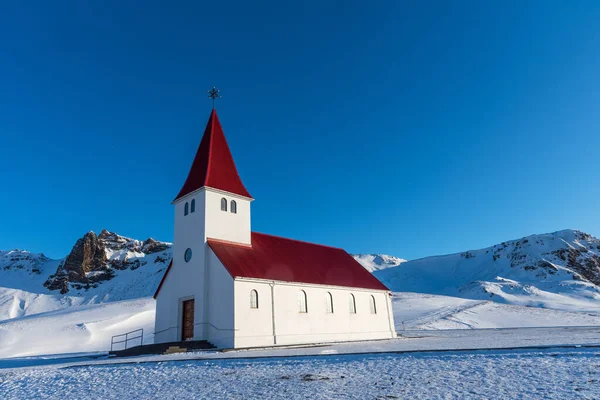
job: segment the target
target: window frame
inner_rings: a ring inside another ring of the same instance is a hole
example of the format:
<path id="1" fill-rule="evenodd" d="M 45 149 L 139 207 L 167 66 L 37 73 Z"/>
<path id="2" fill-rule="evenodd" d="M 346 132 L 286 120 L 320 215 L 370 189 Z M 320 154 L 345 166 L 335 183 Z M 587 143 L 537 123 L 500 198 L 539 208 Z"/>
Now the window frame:
<path id="1" fill-rule="evenodd" d="M 374 315 L 377 314 L 377 309 L 376 300 L 373 294 L 372 296 L 371 294 L 370 299 L 370 313 Z"/>
<path id="2" fill-rule="evenodd" d="M 307 295 L 305 291 L 303 290 L 299 290 L 298 295 L 298 301 L 299 313 L 303 314 L 308 313 L 307 299 Z"/>
<path id="3" fill-rule="evenodd" d="M 228 203 L 226 198 L 224 197 L 222 198 L 221 199 L 221 211 L 227 212 L 228 210 Z"/>
<path id="4" fill-rule="evenodd" d="M 235 200 L 231 200 L 230 203 L 230 212 L 236 214 L 237 214 L 237 202 Z"/>
<path id="5" fill-rule="evenodd" d="M 195 211 L 195 199 L 192 199 L 190 205 L 190 213 L 194 213 Z"/>
<path id="6" fill-rule="evenodd" d="M 191 261 L 193 254 L 191 248 L 187 248 L 184 253 L 184 260 L 187 264 L 188 263 Z M 188 256 L 189 254 L 189 258 Z"/>
<path id="7" fill-rule="evenodd" d="M 349 313 L 352 314 L 357 314 L 356 305 L 356 300 L 354 294 L 350 293 L 349 302 Z"/>
<path id="8" fill-rule="evenodd" d="M 189 204 L 187 201 L 184 206 L 184 216 L 187 216 L 189 213 Z"/>
<path id="9" fill-rule="evenodd" d="M 333 297 L 331 293 L 330 291 L 326 292 L 326 314 L 333 314 L 334 312 Z"/>
<path id="10" fill-rule="evenodd" d="M 259 307 L 259 298 L 258 293 L 256 289 L 252 289 L 250 292 L 250 308 L 253 309 L 258 309 Z"/>

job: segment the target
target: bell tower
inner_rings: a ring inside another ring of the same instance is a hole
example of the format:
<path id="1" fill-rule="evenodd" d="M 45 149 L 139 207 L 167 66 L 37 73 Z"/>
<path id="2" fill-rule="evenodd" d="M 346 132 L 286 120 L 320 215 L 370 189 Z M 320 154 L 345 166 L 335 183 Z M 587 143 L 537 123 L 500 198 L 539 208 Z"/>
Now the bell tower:
<path id="1" fill-rule="evenodd" d="M 157 301 L 156 310 L 155 339 L 156 343 L 195 339 L 206 339 L 210 337 L 211 316 L 210 311 L 211 270 L 208 265 L 210 256 L 207 239 L 214 239 L 251 247 L 251 203 L 253 199 L 241 181 L 213 103 L 213 107 L 202 138 L 187 177 L 181 189 L 172 203 L 174 207 L 174 237 L 172 262 L 155 295 Z M 212 99 L 218 98 L 218 91 L 214 88 L 209 94 Z"/>
<path id="2" fill-rule="evenodd" d="M 214 108 L 210 116 L 199 147 L 187 177 L 179 193 L 173 202 L 175 209 L 175 222 L 174 251 L 178 250 L 180 242 L 187 244 L 191 241 L 205 243 L 208 238 L 249 245 L 251 229 L 250 216 L 252 197 L 243 184 L 239 176 L 216 111 Z"/>

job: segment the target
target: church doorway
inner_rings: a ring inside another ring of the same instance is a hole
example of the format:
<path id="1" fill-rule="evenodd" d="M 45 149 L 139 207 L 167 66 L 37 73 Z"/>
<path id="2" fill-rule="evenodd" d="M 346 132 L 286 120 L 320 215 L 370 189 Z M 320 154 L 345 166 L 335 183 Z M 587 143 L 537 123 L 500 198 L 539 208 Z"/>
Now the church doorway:
<path id="1" fill-rule="evenodd" d="M 194 299 L 190 300 L 183 301 L 182 306 L 182 341 L 192 340 L 194 336 Z"/>

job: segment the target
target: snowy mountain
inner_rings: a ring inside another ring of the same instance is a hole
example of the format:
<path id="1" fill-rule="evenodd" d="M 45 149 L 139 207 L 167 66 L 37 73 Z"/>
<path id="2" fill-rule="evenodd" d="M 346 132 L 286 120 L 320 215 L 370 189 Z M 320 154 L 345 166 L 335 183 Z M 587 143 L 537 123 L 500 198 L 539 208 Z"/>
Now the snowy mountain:
<path id="1" fill-rule="evenodd" d="M 353 257 L 395 292 L 416 292 L 547 308 L 570 311 L 600 311 L 600 240 L 578 230 L 564 230 L 557 232 L 532 236 L 502 243 L 488 248 L 410 261 L 382 254 L 358 254 Z M 171 244 L 150 239 L 143 241 L 128 238 L 104 230 L 98 235 L 90 231 L 76 242 L 71 252 L 62 260 L 52 260 L 42 254 L 35 254 L 22 250 L 0 251 L 0 320 L 60 309 L 74 305 L 93 304 L 152 296 L 171 258 Z"/>
<path id="2" fill-rule="evenodd" d="M 352 255 L 360 264 L 370 272 L 378 271 L 389 268 L 398 266 L 402 263 L 408 260 L 392 256 L 381 254 L 356 254 Z"/>
<path id="3" fill-rule="evenodd" d="M 600 240 L 586 233 L 575 230 L 562 230 L 554 233 L 535 235 L 502 243 L 488 248 L 404 262 L 400 266 L 374 271 L 375 275 L 393 291 L 427 293 L 479 300 L 490 300 L 502 303 L 531 306 L 570 311 L 600 311 L 600 265 Z"/>
<path id="4" fill-rule="evenodd" d="M 34 254 L 23 250 L 0 251 L 0 320 L 56 310 L 76 305 L 93 304 L 152 296 L 171 258 L 171 244 L 150 239 L 143 241 L 131 239 L 104 230 L 98 235 L 90 231 L 77 241 L 69 255 L 61 260 L 52 260 L 42 254 Z"/>
<path id="5" fill-rule="evenodd" d="M 600 240 L 579 231 L 565 230 L 506 242 L 484 249 L 411 261 L 380 254 L 353 255 L 358 261 L 394 291 L 393 306 L 397 330 L 414 329 L 452 329 L 567 326 L 600 326 L 600 290 L 598 286 L 600 274 Z M 103 230 L 99 235 L 89 232 L 77 241 L 69 255 L 59 260 L 21 250 L 0 251 L 0 358 L 7 357 L 109 350 L 112 336 L 140 328 L 144 329 L 144 344 L 153 343 L 155 301 L 151 298 L 172 256 L 170 244 L 149 239 L 143 241 L 131 239 Z"/>

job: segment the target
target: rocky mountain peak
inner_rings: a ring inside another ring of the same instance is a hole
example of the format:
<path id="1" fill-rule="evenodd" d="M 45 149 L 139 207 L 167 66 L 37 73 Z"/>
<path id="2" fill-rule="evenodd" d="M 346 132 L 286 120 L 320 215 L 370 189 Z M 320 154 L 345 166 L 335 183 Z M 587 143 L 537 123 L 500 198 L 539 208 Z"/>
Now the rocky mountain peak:
<path id="1" fill-rule="evenodd" d="M 112 233 L 105 229 L 102 229 L 101 233 L 98 236 L 99 239 L 106 239 L 117 234 Z"/>
<path id="2" fill-rule="evenodd" d="M 473 299 L 480 299 L 517 304 L 551 308 L 559 305 L 577 310 L 600 298 L 600 240 L 589 234 L 578 230 L 568 229 L 549 233 L 532 235 L 513 240 L 509 240 L 486 248 L 458 253 L 424 258 L 403 263 L 397 267 L 375 271 L 374 274 L 393 291 L 429 293 Z"/>
<path id="3" fill-rule="evenodd" d="M 98 271 L 105 270 L 105 266 L 107 261 L 107 257 L 104 244 L 92 230 L 77 241 L 69 254 L 59 266 L 55 275 L 50 277 L 44 285 L 51 290 L 60 290 L 64 295 L 68 290 L 68 282 L 89 283 L 88 273 L 92 271 Z"/>
<path id="4" fill-rule="evenodd" d="M 104 228 L 98 236 L 91 230 L 76 242 L 68 256 L 60 263 L 55 274 L 51 275 L 44 284 L 49 290 L 59 290 L 63 294 L 68 292 L 71 285 L 77 289 L 95 287 L 103 281 L 109 280 L 115 276 L 115 270 L 136 269 L 148 263 L 144 259 L 147 255 L 157 253 L 165 253 L 155 257 L 154 262 L 166 263 L 169 258 L 170 243 L 160 242 L 150 238 L 143 242 L 121 236 Z"/>
<path id="5" fill-rule="evenodd" d="M 0 251 L 0 266 L 5 270 L 26 270 L 31 273 L 40 274 L 40 266 L 50 259 L 42 253 L 32 253 L 24 250 L 14 249 L 15 250 L 4 251 Z"/>
<path id="6" fill-rule="evenodd" d="M 491 254 L 494 262 L 504 259 L 508 260 L 511 268 L 517 268 L 526 271 L 534 271 L 537 278 L 544 279 L 550 275 L 554 275 L 562 268 L 566 268 L 576 280 L 586 280 L 596 285 L 600 285 L 600 240 L 591 235 L 579 230 L 569 229 L 545 234 L 533 235 L 516 240 L 508 241 L 484 250 L 486 255 Z M 483 250 L 478 251 L 462 253 L 465 257 L 476 254 L 481 257 Z"/>
<path id="7" fill-rule="evenodd" d="M 156 253 L 164 251 L 170 247 L 168 243 L 160 242 L 154 239 L 150 238 L 147 238 L 142 244 L 142 252 L 149 254 Z"/>

